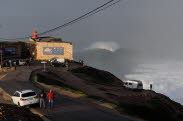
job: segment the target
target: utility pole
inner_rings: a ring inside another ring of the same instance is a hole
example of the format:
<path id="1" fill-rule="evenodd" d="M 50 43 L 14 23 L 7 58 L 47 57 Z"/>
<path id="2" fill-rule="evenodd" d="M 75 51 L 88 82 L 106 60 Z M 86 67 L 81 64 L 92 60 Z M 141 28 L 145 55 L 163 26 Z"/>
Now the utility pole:
<path id="1" fill-rule="evenodd" d="M 46 71 L 46 67 L 44 62 L 44 71 L 43 69 L 44 73 Z"/>

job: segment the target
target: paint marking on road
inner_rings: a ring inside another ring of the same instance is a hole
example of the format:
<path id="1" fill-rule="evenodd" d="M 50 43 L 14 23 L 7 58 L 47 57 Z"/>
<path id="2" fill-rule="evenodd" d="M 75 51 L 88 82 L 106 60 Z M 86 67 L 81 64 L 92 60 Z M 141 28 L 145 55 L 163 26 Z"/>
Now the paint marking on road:
<path id="1" fill-rule="evenodd" d="M 0 80 L 6 76 L 8 74 L 6 74 L 2 76 L 1 75 Z"/>
<path id="2" fill-rule="evenodd" d="M 32 108 L 30 110 L 33 114 L 37 114 L 38 115 L 45 121 L 51 121 L 51 120 L 47 118 L 42 114 L 36 110 Z"/>

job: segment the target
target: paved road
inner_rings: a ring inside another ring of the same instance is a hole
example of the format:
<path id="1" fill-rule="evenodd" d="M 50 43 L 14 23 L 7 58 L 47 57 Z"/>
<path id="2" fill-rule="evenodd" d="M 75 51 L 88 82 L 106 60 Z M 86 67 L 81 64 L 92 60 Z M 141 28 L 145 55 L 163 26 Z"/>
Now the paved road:
<path id="1" fill-rule="evenodd" d="M 53 110 L 47 109 L 42 109 L 36 108 L 36 110 L 37 110 L 45 115 L 50 119 L 53 121 L 133 121 L 120 115 L 115 114 L 107 110 L 100 107 L 89 105 L 86 103 L 79 101 L 77 100 L 79 99 L 74 99 L 57 94 L 56 97 L 54 108 Z M 26 79 L 26 77 L 30 74 L 31 70 L 32 69 L 20 67 L 22 68 L 18 68 L 16 71 L 7 73 L 1 73 L 2 75 L 7 74 L 6 77 L 0 78 L 0 87 L 10 94 L 14 94 L 12 93 L 17 90 L 28 89 L 33 89 L 38 92 L 40 91 L 40 89 L 34 85 L 34 84 L 27 80 Z M 26 76 L 25 78 L 19 75 Z M 18 80 L 20 79 L 24 79 L 26 80 Z"/>

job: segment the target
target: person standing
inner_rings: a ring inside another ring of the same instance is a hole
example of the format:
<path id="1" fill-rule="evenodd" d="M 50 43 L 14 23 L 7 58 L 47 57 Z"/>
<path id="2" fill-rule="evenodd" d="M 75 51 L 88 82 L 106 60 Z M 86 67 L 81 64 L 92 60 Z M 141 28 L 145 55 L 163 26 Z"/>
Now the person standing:
<path id="1" fill-rule="evenodd" d="M 152 84 L 150 84 L 150 90 L 152 90 Z"/>
<path id="2" fill-rule="evenodd" d="M 46 108 L 45 102 L 46 98 L 46 94 L 45 93 L 43 88 L 39 95 L 40 103 L 40 108 Z"/>
<path id="3" fill-rule="evenodd" d="M 12 62 L 13 61 L 9 60 L 9 67 L 12 67 Z"/>
<path id="4" fill-rule="evenodd" d="M 15 71 L 16 69 L 16 62 L 14 60 L 13 64 Z"/>
<path id="5" fill-rule="evenodd" d="M 55 97 L 55 96 L 51 89 L 50 90 L 50 91 L 47 95 L 47 97 L 50 109 L 53 109 L 53 105 Z"/>

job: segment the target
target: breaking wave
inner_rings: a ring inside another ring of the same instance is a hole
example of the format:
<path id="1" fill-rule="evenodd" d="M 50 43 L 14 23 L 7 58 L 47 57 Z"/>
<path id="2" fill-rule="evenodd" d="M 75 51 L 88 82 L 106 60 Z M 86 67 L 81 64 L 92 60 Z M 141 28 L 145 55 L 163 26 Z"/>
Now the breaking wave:
<path id="1" fill-rule="evenodd" d="M 92 45 L 87 48 L 86 49 L 86 50 L 91 49 L 105 49 L 110 51 L 113 52 L 120 48 L 119 44 L 115 42 L 107 41 L 108 42 L 103 41 L 99 41 L 92 44 Z"/>

